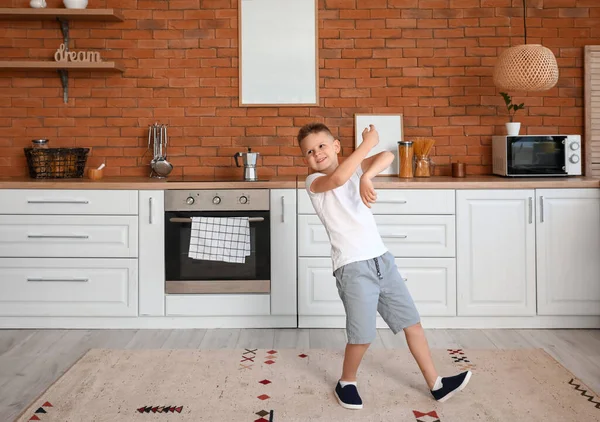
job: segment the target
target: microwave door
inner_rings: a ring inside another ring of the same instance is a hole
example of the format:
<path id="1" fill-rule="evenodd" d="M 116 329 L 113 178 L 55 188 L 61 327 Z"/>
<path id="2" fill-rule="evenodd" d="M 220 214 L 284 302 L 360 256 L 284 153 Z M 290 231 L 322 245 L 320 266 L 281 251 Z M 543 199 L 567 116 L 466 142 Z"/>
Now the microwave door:
<path id="1" fill-rule="evenodd" d="M 565 143 L 563 137 L 539 136 L 529 136 L 527 137 L 511 137 L 511 141 L 507 143 L 507 158 L 508 174 L 513 175 L 549 176 L 566 175 L 565 158 Z"/>

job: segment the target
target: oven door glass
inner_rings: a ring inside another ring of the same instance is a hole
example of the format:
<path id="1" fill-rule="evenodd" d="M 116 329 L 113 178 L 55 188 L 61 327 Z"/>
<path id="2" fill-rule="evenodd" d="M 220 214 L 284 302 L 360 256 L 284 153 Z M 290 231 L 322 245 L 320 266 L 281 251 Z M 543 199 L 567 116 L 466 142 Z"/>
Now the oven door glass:
<path id="1" fill-rule="evenodd" d="M 191 280 L 197 281 L 204 280 L 218 281 L 223 280 L 270 280 L 270 224 L 268 211 L 220 212 L 211 212 L 207 211 L 195 212 L 167 211 L 165 215 L 165 258 L 166 280 L 178 281 Z M 194 259 L 188 257 L 191 232 L 191 222 L 181 220 L 199 216 L 208 217 L 257 217 L 263 221 L 250 222 L 250 256 L 246 256 L 245 263 L 233 263 Z"/>
<path id="2" fill-rule="evenodd" d="M 566 136 L 509 136 L 507 139 L 507 170 L 509 175 L 566 175 L 565 151 L 566 145 Z"/>

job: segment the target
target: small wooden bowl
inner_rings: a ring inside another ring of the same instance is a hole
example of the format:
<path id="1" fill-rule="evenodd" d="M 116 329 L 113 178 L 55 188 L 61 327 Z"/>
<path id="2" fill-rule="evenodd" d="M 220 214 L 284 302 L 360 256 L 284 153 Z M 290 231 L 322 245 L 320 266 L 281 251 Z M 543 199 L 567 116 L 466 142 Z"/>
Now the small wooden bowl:
<path id="1" fill-rule="evenodd" d="M 88 169 L 88 178 L 91 180 L 98 180 L 102 179 L 103 175 L 103 170 L 104 169 L 100 170 L 92 168 L 90 169 Z"/>

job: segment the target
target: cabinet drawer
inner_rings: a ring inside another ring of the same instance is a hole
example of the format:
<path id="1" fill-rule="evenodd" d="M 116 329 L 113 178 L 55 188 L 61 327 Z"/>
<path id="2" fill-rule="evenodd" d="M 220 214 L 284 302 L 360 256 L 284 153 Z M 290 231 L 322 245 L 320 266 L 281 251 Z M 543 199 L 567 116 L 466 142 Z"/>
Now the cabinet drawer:
<path id="1" fill-rule="evenodd" d="M 137 217 L 133 216 L 41 216 L 25 215 L 21 216 L 7 215 L 0 215 L 0 257 L 137 257 L 138 247 L 138 234 Z"/>
<path id="2" fill-rule="evenodd" d="M 376 215 L 375 220 L 380 234 L 385 245 L 394 256 L 405 257 L 455 257 L 455 217 L 443 215 Z M 299 215 L 298 220 L 299 256 L 329 256 L 331 250 L 328 236 L 324 227 L 316 215 Z"/>
<path id="3" fill-rule="evenodd" d="M 77 215 L 88 214 L 137 215 L 138 211 L 137 198 L 137 191 L 125 190 L 55 190 L 51 189 L 37 190 L 8 190 L 0 190 L 0 214 L 73 214 Z"/>
<path id="4" fill-rule="evenodd" d="M 137 259 L 98 259 L 0 258 L 0 315 L 5 316 L 136 316 L 138 295 Z"/>
<path id="5" fill-rule="evenodd" d="M 446 214 L 451 215 L 455 214 L 455 190 L 421 190 L 399 189 L 376 189 L 377 195 L 377 202 L 371 205 L 373 214 Z M 310 198 L 305 189 L 299 189 L 298 196 L 298 214 L 315 214 Z"/>
<path id="6" fill-rule="evenodd" d="M 456 263 L 454 258 L 396 258 L 395 262 L 409 290 L 419 312 L 423 316 L 456 316 Z M 298 268 L 298 295 L 299 299 L 298 306 L 299 315 L 345 315 L 343 305 L 337 290 L 335 278 L 332 274 L 332 267 L 330 258 L 300 258 Z"/>
<path id="7" fill-rule="evenodd" d="M 266 294 L 219 294 L 189 295 L 166 295 L 166 316 L 247 316 L 270 315 L 270 295 Z"/>

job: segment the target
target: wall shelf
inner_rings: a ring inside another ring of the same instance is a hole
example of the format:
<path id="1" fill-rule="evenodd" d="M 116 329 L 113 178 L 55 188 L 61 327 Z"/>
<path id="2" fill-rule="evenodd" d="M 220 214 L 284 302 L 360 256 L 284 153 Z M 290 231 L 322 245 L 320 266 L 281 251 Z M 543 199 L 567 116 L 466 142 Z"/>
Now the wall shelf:
<path id="1" fill-rule="evenodd" d="M 72 9 L 50 8 L 42 8 L 38 9 L 30 8 L 0 8 L 0 20 L 52 20 L 57 19 L 74 20 L 97 21 L 111 21 L 116 22 L 125 20 L 119 11 L 113 9 Z"/>
<path id="2" fill-rule="evenodd" d="M 95 63 L 89 62 L 69 62 L 43 61 L 0 61 L 0 69 L 30 70 L 33 69 L 49 69 L 58 70 L 62 69 L 67 70 L 88 70 L 92 71 L 97 70 L 102 71 L 123 72 L 124 68 L 120 65 L 114 62 L 99 62 Z"/>
<path id="3" fill-rule="evenodd" d="M 63 99 L 66 104 L 68 101 L 68 71 L 71 70 L 104 71 L 113 72 L 123 72 L 125 68 L 113 62 L 83 63 L 70 62 L 32 61 L 0 61 L 0 69 L 26 70 L 47 69 L 57 70 L 60 77 L 63 89 Z"/>
<path id="4" fill-rule="evenodd" d="M 114 9 L 73 9 L 51 8 L 0 8 L 0 20 L 57 20 L 62 31 L 64 44 L 68 52 L 69 46 L 69 21 L 73 20 L 84 21 L 108 21 L 117 22 L 124 21 L 122 14 Z M 95 63 L 73 62 L 31 61 L 0 61 L 0 69 L 28 70 L 35 69 L 53 69 L 58 71 L 63 88 L 63 102 L 68 103 L 68 70 L 106 71 L 111 72 L 123 72 L 125 68 L 113 62 L 103 62 Z"/>

